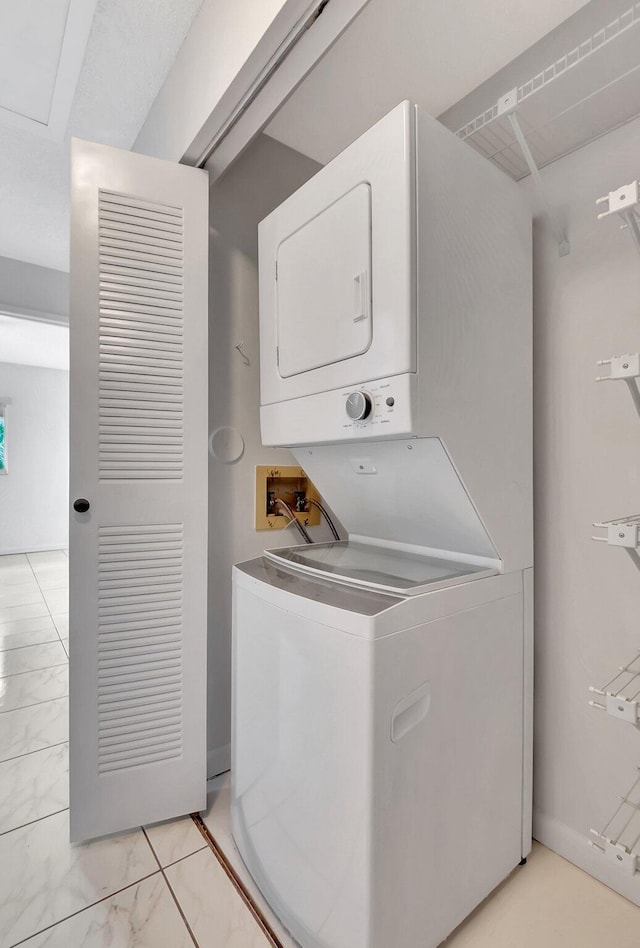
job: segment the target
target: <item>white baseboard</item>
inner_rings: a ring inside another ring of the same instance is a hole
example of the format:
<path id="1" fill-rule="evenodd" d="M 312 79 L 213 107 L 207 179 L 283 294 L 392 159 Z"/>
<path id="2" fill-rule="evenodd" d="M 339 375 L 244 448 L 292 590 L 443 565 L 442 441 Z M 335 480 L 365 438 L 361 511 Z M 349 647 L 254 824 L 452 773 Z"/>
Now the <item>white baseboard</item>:
<path id="1" fill-rule="evenodd" d="M 226 744 L 221 747 L 208 751 L 207 756 L 207 778 L 209 779 L 230 770 L 231 760 L 231 744 Z"/>
<path id="2" fill-rule="evenodd" d="M 58 543 L 41 545 L 33 545 L 8 548 L 0 548 L 0 555 L 10 555 L 30 553 L 41 552 L 49 552 L 65 550 L 68 548 L 68 538 Z"/>
<path id="3" fill-rule="evenodd" d="M 535 839 L 632 902 L 640 907 L 640 877 L 627 875 L 598 851 L 589 845 L 589 834 L 582 835 L 566 825 L 534 810 L 533 833 Z"/>

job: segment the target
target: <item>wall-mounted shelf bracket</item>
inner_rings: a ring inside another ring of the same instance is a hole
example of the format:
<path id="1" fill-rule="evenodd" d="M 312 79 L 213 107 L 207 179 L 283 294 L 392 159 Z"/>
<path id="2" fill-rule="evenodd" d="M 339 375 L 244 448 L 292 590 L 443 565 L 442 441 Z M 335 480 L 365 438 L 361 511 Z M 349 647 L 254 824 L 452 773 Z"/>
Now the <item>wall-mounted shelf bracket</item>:
<path id="1" fill-rule="evenodd" d="M 636 411 L 640 416 L 640 390 L 636 381 L 640 376 L 640 353 L 632 353 L 619 356 L 614 356 L 609 359 L 597 361 L 597 366 L 610 366 L 609 374 L 595 377 L 597 382 L 622 380 L 626 383 L 633 400 Z"/>
<path id="2" fill-rule="evenodd" d="M 619 803 L 613 814 L 601 831 L 591 829 L 590 845 L 630 876 L 640 873 L 640 768 L 636 768 L 639 774 L 635 779 L 628 793 L 618 797 Z"/>
<path id="3" fill-rule="evenodd" d="M 594 839 L 590 840 L 590 845 L 601 852 L 609 860 L 622 869 L 629 875 L 633 876 L 640 871 L 639 858 L 637 854 L 628 851 L 625 846 L 615 842 L 593 829 L 589 829 Z"/>
<path id="4" fill-rule="evenodd" d="M 640 222 L 638 215 L 640 200 L 640 191 L 639 182 L 636 180 L 596 200 L 596 205 L 606 204 L 606 209 L 597 215 L 599 220 L 617 213 L 622 220 L 621 229 L 628 229 L 634 241 L 636 248 L 640 253 Z"/>
<path id="5" fill-rule="evenodd" d="M 632 724 L 636 727 L 640 727 L 640 650 L 633 659 L 626 666 L 619 666 L 615 675 L 600 688 L 594 687 L 589 688 L 589 692 L 599 697 L 589 701 L 590 706 L 605 711 L 612 716 Z"/>
<path id="6" fill-rule="evenodd" d="M 570 254 L 570 245 L 567 235 L 558 218 L 557 214 L 551 207 L 548 201 L 544 184 L 539 170 L 517 116 L 518 100 L 518 89 L 514 88 L 498 99 L 496 117 L 506 117 L 511 125 L 515 138 L 520 148 L 532 178 L 540 203 L 558 244 L 560 257 Z"/>
<path id="7" fill-rule="evenodd" d="M 616 520 L 594 523 L 594 528 L 604 531 L 604 535 L 594 535 L 592 539 L 606 542 L 610 545 L 626 548 L 630 550 L 636 551 L 639 545 L 640 515 L 634 515 L 622 518 Z"/>
<path id="8" fill-rule="evenodd" d="M 626 354 L 619 356 L 613 356 L 609 359 L 597 361 L 597 366 L 610 366 L 610 374 L 596 377 L 596 381 L 600 382 L 614 380 L 631 380 L 640 377 L 640 353 Z"/>

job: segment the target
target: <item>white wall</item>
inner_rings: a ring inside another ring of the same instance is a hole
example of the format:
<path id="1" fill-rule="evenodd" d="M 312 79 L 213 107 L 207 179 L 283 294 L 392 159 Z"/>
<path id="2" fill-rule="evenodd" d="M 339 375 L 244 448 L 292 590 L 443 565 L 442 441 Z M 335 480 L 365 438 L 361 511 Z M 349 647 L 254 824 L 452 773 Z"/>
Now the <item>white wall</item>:
<path id="1" fill-rule="evenodd" d="M 180 160 L 284 4 L 285 0 L 205 0 L 188 33 L 173 66 L 152 107 L 133 147 L 134 151 L 174 161 Z"/>
<path id="2" fill-rule="evenodd" d="M 296 464 L 289 451 L 262 447 L 259 426 L 259 344 L 257 264 L 257 223 L 319 169 L 315 162 L 265 136 L 259 137 L 210 192 L 210 431 L 222 426 L 235 426 L 243 435 L 246 448 L 241 459 L 232 465 L 210 459 L 209 664 L 209 705 L 208 724 L 209 774 L 229 766 L 230 714 L 231 570 L 233 564 L 259 555 L 266 548 L 302 543 L 294 527 L 278 533 L 254 531 L 255 466 L 259 464 Z M 315 539 L 332 539 L 324 523 L 311 531 Z M 247 365 L 233 346 L 241 342 L 251 364 Z"/>
<path id="3" fill-rule="evenodd" d="M 624 382 L 595 384 L 596 360 L 640 349 L 640 257 L 616 218 L 597 222 L 594 199 L 636 178 L 640 172 L 640 122 L 635 121 L 543 170 L 552 204 L 564 209 L 571 246 L 571 255 L 561 259 L 543 226 L 536 227 L 534 252 L 536 580 L 535 836 L 640 904 L 639 880 L 628 878 L 587 845 L 590 826 L 601 829 L 617 805 L 617 795 L 629 789 L 640 757 L 640 742 L 634 727 L 588 707 L 588 686 L 602 684 L 639 649 L 640 573 L 625 551 L 591 541 L 592 522 L 640 512 L 640 421 Z"/>
<path id="4" fill-rule="evenodd" d="M 68 392 L 69 372 L 0 362 L 0 399 L 9 396 L 11 400 L 7 423 L 8 475 L 0 475 L 0 554 L 66 548 L 68 544 Z"/>
<path id="5" fill-rule="evenodd" d="M 0 312 L 46 317 L 61 323 L 68 323 L 69 313 L 69 277 L 68 273 L 0 256 Z M 0 347 L 0 359 L 3 354 Z"/>

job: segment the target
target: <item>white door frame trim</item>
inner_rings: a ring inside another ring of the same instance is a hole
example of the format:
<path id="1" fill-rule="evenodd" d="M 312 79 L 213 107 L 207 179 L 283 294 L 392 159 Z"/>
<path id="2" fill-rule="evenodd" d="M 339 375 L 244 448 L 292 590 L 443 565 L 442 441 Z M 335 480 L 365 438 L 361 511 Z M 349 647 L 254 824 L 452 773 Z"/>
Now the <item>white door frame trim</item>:
<path id="1" fill-rule="evenodd" d="M 207 168 L 212 183 L 222 174 L 268 123 L 276 112 L 367 4 L 368 0 L 288 0 L 283 7 L 218 103 L 181 160 L 186 164 Z"/>

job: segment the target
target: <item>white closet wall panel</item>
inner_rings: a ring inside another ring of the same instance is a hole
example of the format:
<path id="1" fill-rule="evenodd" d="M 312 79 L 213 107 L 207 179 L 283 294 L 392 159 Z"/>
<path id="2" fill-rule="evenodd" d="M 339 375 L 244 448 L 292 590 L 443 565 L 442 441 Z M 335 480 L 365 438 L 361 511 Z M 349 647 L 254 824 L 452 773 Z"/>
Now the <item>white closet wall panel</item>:
<path id="1" fill-rule="evenodd" d="M 72 149 L 71 399 L 71 503 L 80 498 L 90 501 L 86 513 L 71 508 L 70 550 L 71 748 L 71 836 L 75 841 L 200 809 L 206 799 L 206 606 L 208 430 L 207 291 L 208 190 L 206 173 L 77 140 Z"/>

